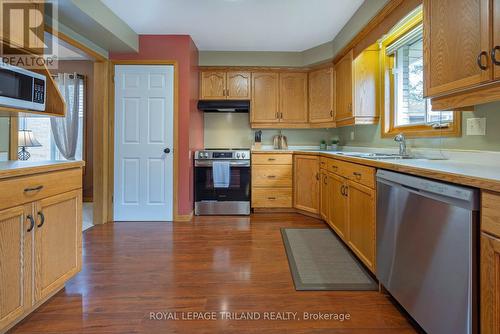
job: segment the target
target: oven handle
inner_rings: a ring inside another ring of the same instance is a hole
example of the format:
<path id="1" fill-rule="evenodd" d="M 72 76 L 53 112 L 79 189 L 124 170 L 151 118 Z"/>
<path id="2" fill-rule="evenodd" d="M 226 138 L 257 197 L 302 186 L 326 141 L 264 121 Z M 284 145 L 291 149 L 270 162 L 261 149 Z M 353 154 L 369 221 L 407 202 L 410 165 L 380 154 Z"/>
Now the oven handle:
<path id="1" fill-rule="evenodd" d="M 230 161 L 230 166 L 233 167 L 250 167 L 251 164 L 250 161 Z M 212 167 L 212 161 L 208 161 L 202 160 L 204 161 L 195 160 L 195 162 L 194 166 L 197 167 Z"/>

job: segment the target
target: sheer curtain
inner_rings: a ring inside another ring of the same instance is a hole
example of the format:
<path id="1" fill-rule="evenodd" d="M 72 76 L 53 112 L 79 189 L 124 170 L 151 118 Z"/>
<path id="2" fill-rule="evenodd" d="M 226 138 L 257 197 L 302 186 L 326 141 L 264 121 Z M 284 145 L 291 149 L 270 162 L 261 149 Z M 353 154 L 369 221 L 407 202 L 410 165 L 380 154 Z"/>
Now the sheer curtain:
<path id="1" fill-rule="evenodd" d="M 60 73 L 54 78 L 66 103 L 66 114 L 65 118 L 51 117 L 51 127 L 54 140 L 57 147 L 63 157 L 68 160 L 75 160 L 75 157 L 77 149 L 79 124 L 79 101 L 80 99 L 79 80 L 81 80 L 76 73 Z"/>

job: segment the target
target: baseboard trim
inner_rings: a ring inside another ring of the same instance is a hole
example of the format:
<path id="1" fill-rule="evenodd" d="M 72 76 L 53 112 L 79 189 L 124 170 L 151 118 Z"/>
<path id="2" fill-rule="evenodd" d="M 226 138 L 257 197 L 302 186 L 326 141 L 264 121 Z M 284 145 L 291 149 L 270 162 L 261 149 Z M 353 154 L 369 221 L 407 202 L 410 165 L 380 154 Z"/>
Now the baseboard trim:
<path id="1" fill-rule="evenodd" d="M 192 213 L 185 215 L 176 215 L 174 218 L 174 222 L 190 222 L 193 218 L 193 211 L 190 212 Z"/>

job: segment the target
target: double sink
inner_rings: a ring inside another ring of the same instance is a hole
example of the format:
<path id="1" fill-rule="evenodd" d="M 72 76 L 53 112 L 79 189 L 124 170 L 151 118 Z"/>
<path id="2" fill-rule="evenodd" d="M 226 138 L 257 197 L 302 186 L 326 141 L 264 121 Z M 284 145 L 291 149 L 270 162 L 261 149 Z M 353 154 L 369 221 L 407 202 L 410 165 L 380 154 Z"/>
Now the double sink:
<path id="1" fill-rule="evenodd" d="M 414 157 L 406 155 L 395 154 L 385 153 L 375 153 L 353 152 L 336 152 L 336 154 L 344 156 L 351 157 L 370 159 L 376 160 L 393 159 L 415 159 Z"/>

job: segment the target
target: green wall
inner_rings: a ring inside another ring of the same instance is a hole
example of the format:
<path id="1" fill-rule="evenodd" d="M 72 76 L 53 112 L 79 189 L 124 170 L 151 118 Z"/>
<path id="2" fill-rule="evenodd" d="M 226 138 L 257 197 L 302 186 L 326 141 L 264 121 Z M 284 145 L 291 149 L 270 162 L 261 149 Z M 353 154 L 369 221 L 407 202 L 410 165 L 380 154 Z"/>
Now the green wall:
<path id="1" fill-rule="evenodd" d="M 7 117 L 0 117 L 0 152 L 8 152 L 9 148 L 9 118 Z"/>
<path id="2" fill-rule="evenodd" d="M 409 146 L 417 148 L 437 148 L 450 149 L 473 150 L 500 151 L 500 102 L 497 102 L 476 106 L 474 112 L 463 112 L 463 136 L 459 137 L 424 139 L 409 139 Z M 340 138 L 343 145 L 353 146 L 374 147 L 392 147 L 396 148 L 397 144 L 391 138 L 385 139 L 381 138 L 381 125 L 360 125 L 331 130 Z M 467 119 L 472 117 L 487 118 L 487 123 L 486 136 L 466 136 L 466 129 Z M 354 140 L 351 140 L 351 132 L 354 132 Z"/>

